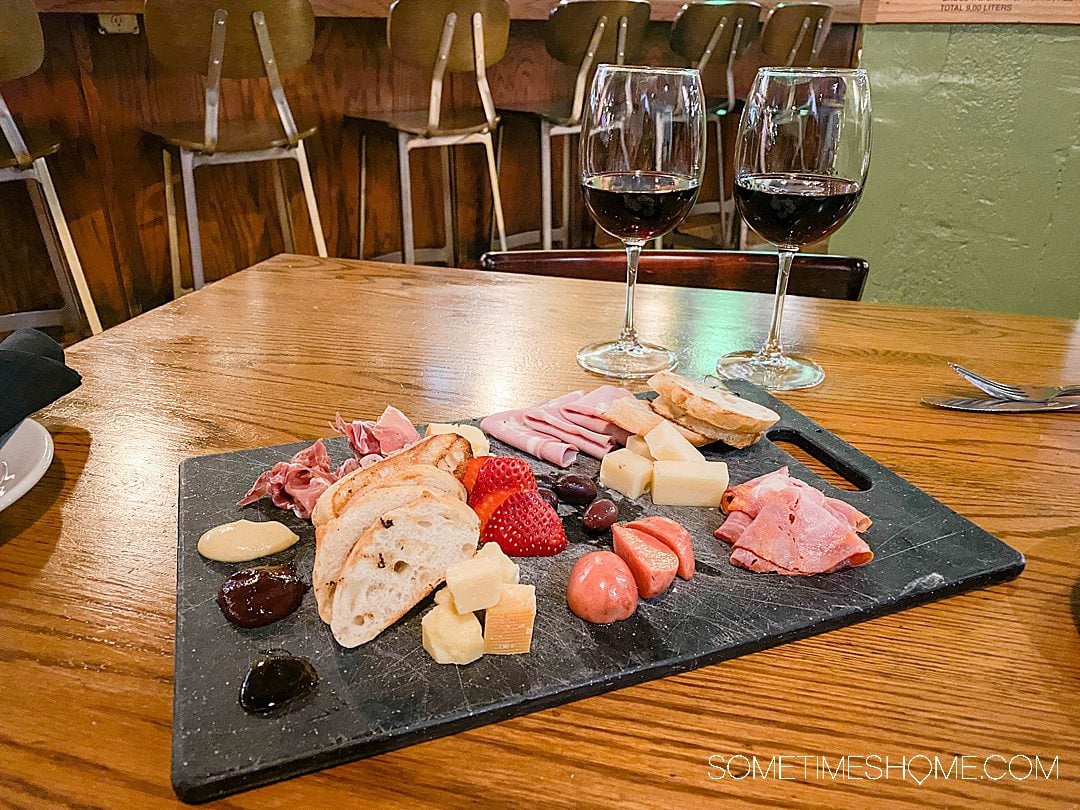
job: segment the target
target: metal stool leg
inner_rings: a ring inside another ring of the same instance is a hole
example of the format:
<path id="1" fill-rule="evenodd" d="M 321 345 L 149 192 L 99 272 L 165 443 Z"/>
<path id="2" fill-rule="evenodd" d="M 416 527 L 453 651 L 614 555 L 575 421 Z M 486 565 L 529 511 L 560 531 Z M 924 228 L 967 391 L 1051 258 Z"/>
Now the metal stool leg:
<path id="1" fill-rule="evenodd" d="M 44 195 L 46 204 L 60 243 L 64 258 L 92 333 L 97 334 L 102 333 L 102 326 L 79 259 L 50 174 L 44 158 L 38 158 L 32 162 L 35 173 Z"/>
<path id="2" fill-rule="evenodd" d="M 486 132 L 483 141 L 487 157 L 494 209 L 499 237 L 500 250 L 504 252 L 508 250 L 498 171 L 496 163 L 494 147 L 491 132 Z M 550 226 L 547 237 L 550 241 Z"/>
<path id="3" fill-rule="evenodd" d="M 718 195 L 720 206 L 722 242 L 722 247 L 729 247 L 734 240 L 733 230 L 735 207 L 734 197 L 728 198 L 726 190 L 726 169 L 724 153 L 723 128 L 723 118 L 717 118 L 715 122 L 717 145 L 717 153 L 719 190 Z"/>
<path id="4" fill-rule="evenodd" d="M 172 166 L 172 154 L 167 148 L 162 151 L 163 159 L 164 181 L 170 265 L 174 298 L 178 298 L 192 290 L 183 286 L 181 271 L 181 263 L 175 193 L 175 178 Z"/>
<path id="5" fill-rule="evenodd" d="M 551 124 L 545 120 L 540 122 L 540 150 L 542 203 L 541 218 L 541 246 L 543 250 L 552 250 L 552 235 L 552 200 L 553 192 L 552 185 Z"/>
<path id="6" fill-rule="evenodd" d="M 501 170 L 504 140 L 504 131 L 505 123 L 499 125 L 498 131 L 496 137 L 496 171 Z M 494 207 L 489 228 L 489 240 L 488 244 L 490 250 L 495 250 L 495 241 L 496 227 Z"/>
<path id="7" fill-rule="evenodd" d="M 300 141 L 296 146 L 294 150 L 299 169 L 310 221 L 315 239 L 318 256 L 324 258 L 328 257 L 327 247 L 319 213 L 304 142 Z"/>
<path id="8" fill-rule="evenodd" d="M 28 180 L 26 185 L 30 195 L 37 219 L 64 304 L 62 316 L 65 325 L 74 329 L 81 328 L 81 317 L 77 294 L 72 284 L 72 280 L 63 256 L 55 229 L 51 220 L 40 184 Z"/>
<path id="9" fill-rule="evenodd" d="M 403 262 L 407 264 L 415 264 L 415 243 L 411 186 L 410 156 L 408 146 L 409 134 L 402 132 L 398 132 L 399 179 L 401 196 L 402 230 L 402 244 Z"/>
<path id="10" fill-rule="evenodd" d="M 444 225 L 445 241 L 444 252 L 448 268 L 456 266 L 456 229 L 455 225 L 456 209 L 455 195 L 453 191 L 455 182 L 452 155 L 453 147 L 445 146 L 440 148 L 442 168 Z"/>
<path id="11" fill-rule="evenodd" d="M 571 195 L 570 194 L 571 180 L 571 135 L 562 135 L 563 144 L 562 157 L 563 162 L 562 171 L 562 216 L 560 226 L 560 244 L 563 249 L 569 249 Z"/>
<path id="12" fill-rule="evenodd" d="M 284 241 L 285 253 L 296 253 L 294 229 L 289 200 L 287 193 L 281 160 L 271 161 L 274 178 L 276 205 Z"/>
<path id="13" fill-rule="evenodd" d="M 366 201 L 367 183 L 367 134 L 362 134 L 360 140 L 360 185 L 359 192 L 360 196 L 359 213 L 359 258 L 364 258 L 366 242 L 366 213 L 367 205 Z"/>
<path id="14" fill-rule="evenodd" d="M 202 255 L 194 174 L 193 153 L 184 149 L 180 150 L 182 184 L 185 202 L 185 209 L 194 289 L 199 290 L 205 286 L 205 280 Z"/>

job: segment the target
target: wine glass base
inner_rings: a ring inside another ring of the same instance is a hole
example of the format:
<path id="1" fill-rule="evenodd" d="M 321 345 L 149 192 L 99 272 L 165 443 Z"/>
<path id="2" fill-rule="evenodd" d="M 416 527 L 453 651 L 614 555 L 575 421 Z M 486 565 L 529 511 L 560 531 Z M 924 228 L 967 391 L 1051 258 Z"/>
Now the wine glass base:
<path id="1" fill-rule="evenodd" d="M 658 372 L 675 368 L 677 360 L 673 352 L 656 345 L 645 343 L 616 340 L 592 344 L 582 348 L 577 354 L 578 363 L 586 370 L 604 376 L 621 379 L 640 379 L 647 378 Z"/>
<path id="2" fill-rule="evenodd" d="M 825 374 L 821 367 L 810 359 L 794 355 L 783 355 L 765 358 L 753 351 L 743 351 L 726 355 L 719 360 L 716 367 L 717 373 L 721 378 L 746 380 L 771 391 L 800 390 L 816 386 L 824 380 Z"/>

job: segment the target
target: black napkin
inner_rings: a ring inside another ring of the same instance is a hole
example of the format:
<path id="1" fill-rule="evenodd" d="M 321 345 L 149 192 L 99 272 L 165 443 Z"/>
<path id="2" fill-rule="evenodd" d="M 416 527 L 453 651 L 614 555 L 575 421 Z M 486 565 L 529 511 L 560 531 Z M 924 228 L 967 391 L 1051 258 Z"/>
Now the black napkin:
<path id="1" fill-rule="evenodd" d="M 66 365 L 63 348 L 47 335 L 35 329 L 21 329 L 0 342 L 0 435 L 4 434 L 28 416 L 77 388 L 81 383 L 81 376 Z"/>

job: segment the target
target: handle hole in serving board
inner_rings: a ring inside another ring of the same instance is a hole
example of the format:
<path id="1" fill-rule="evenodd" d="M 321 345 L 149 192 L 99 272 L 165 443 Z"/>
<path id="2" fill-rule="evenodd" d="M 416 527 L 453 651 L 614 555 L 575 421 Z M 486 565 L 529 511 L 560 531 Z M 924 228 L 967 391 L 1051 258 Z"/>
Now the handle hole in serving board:
<path id="1" fill-rule="evenodd" d="M 831 455 L 823 448 L 817 446 L 801 433 L 786 429 L 779 429 L 769 432 L 767 436 L 774 444 L 811 470 L 833 486 L 848 491 L 868 491 L 873 484 L 868 477 Z"/>

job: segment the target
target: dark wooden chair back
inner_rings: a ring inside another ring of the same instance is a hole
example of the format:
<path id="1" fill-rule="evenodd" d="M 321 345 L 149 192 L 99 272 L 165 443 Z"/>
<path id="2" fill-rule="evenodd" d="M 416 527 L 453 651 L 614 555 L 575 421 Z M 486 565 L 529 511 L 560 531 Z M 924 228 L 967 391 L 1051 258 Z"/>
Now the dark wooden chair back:
<path id="1" fill-rule="evenodd" d="M 448 72 L 473 72 L 476 68 L 473 35 L 473 15 L 480 14 L 482 19 L 484 67 L 489 67 L 502 59 L 505 54 L 509 38 L 509 6 L 507 0 L 396 0 L 391 7 L 387 30 L 390 51 L 396 59 L 431 72 L 436 70 L 447 20 L 451 14 L 457 15 L 444 70 Z"/>
<path id="2" fill-rule="evenodd" d="M 546 47 L 549 54 L 558 61 L 577 67 L 585 61 L 589 54 L 591 41 L 600 21 L 606 21 L 603 33 L 590 61 L 590 65 L 633 63 L 641 52 L 650 15 L 650 6 L 647 0 L 563 0 L 552 12 L 546 27 Z M 622 43 L 622 53 L 618 52 Z"/>
<path id="3" fill-rule="evenodd" d="M 34 0 L 0 0 L 0 82 L 21 78 L 37 71 L 43 62 L 44 54 L 44 44 L 42 28 L 35 5 Z"/>
<path id="4" fill-rule="evenodd" d="M 732 0 L 699 0 L 683 7 L 673 22 L 670 37 L 671 49 L 700 69 L 704 69 L 700 62 L 714 59 L 724 64 L 742 54 L 757 37 L 760 30 L 761 6 L 757 3 Z"/>
<path id="5" fill-rule="evenodd" d="M 777 271 L 776 253 L 724 251 L 644 251 L 640 257 L 639 282 L 665 285 L 769 293 L 775 290 Z M 489 271 L 605 281 L 624 281 L 626 277 L 626 259 L 624 251 L 529 251 L 491 252 L 481 258 L 481 268 Z M 794 260 L 789 286 L 790 294 L 819 298 L 854 301 L 861 299 L 870 267 L 864 259 L 828 255 L 798 254 Z"/>
<path id="6" fill-rule="evenodd" d="M 790 67 L 803 67 L 812 65 L 823 45 L 829 31 L 832 13 L 832 6 L 822 3 L 809 2 L 805 3 L 779 3 L 767 18 L 762 34 L 762 49 L 766 56 L 778 60 L 777 64 Z"/>
<path id="7" fill-rule="evenodd" d="M 208 75 L 215 14 L 220 9 L 228 13 L 224 51 L 220 75 L 229 78 L 261 78 L 267 74 L 252 15 L 259 11 L 263 12 L 278 71 L 288 71 L 302 66 L 310 60 L 314 44 L 315 16 L 309 0 L 145 0 L 145 25 L 149 47 L 155 58 L 166 67 L 183 73 Z"/>

